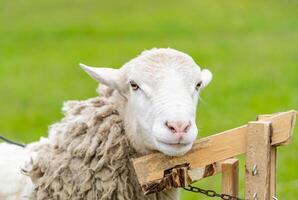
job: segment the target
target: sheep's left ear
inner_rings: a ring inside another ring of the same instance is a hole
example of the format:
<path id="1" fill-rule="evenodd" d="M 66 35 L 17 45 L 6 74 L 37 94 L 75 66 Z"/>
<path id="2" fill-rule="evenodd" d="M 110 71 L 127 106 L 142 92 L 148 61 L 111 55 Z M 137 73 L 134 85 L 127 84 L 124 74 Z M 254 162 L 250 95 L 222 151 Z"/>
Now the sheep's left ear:
<path id="1" fill-rule="evenodd" d="M 211 82 L 212 78 L 212 73 L 207 69 L 203 69 L 201 72 L 202 84 L 202 88 L 204 88 Z"/>
<path id="2" fill-rule="evenodd" d="M 121 90 L 121 77 L 120 73 L 118 69 L 106 68 L 100 68 L 87 66 L 83 64 L 80 63 L 80 67 L 89 74 L 92 78 L 101 83 L 113 89 Z"/>

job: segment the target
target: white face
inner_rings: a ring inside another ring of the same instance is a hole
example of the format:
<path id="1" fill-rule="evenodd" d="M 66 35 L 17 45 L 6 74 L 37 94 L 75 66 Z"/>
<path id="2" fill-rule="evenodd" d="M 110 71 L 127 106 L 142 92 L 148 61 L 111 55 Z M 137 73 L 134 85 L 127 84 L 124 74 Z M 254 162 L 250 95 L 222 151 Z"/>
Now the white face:
<path id="1" fill-rule="evenodd" d="M 133 143 L 137 143 L 137 147 L 150 150 L 157 150 L 167 155 L 174 156 L 179 156 L 184 154 L 191 149 L 193 143 L 197 136 L 198 130 L 195 122 L 196 110 L 200 91 L 211 81 L 212 75 L 208 70 L 201 70 L 189 56 L 176 50 L 168 49 L 156 49 L 147 51 L 126 64 L 119 70 L 114 70 L 110 69 L 83 67 L 90 75 L 106 85 L 118 90 L 121 95 L 126 98 L 125 109 L 128 126 Z"/>

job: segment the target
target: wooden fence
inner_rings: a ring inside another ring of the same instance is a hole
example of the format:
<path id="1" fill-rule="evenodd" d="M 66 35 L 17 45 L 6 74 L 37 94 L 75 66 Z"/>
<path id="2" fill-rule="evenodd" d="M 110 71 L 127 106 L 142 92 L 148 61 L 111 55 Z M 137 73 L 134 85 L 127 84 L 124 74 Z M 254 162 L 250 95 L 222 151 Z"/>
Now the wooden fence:
<path id="1" fill-rule="evenodd" d="M 256 121 L 249 122 L 248 124 L 204 138 L 197 140 L 193 146 L 192 150 L 182 157 L 170 157 L 160 153 L 156 153 L 133 159 L 132 161 L 140 184 L 145 194 L 161 191 L 173 187 L 185 187 L 194 182 L 204 178 L 222 172 L 222 193 L 238 196 L 238 179 L 239 175 L 238 166 L 238 159 L 234 157 L 242 154 L 246 154 L 245 173 L 245 199 L 260 200 L 267 200 L 276 198 L 276 160 L 277 154 L 276 147 L 289 144 L 293 131 L 297 112 L 293 110 L 285 112 L 268 115 L 259 115 Z"/>

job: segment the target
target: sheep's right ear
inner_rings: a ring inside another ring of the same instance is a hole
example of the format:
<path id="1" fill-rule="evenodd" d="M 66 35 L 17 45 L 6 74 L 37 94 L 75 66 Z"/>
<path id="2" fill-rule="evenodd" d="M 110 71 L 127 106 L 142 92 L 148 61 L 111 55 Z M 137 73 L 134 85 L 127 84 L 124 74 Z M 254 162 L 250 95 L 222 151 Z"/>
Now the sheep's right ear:
<path id="1" fill-rule="evenodd" d="M 80 67 L 89 74 L 92 78 L 105 85 L 113 89 L 115 89 L 120 90 L 121 84 L 121 77 L 120 73 L 118 69 L 107 68 L 103 68 L 91 67 L 80 63 Z"/>
<path id="2" fill-rule="evenodd" d="M 201 72 L 202 80 L 202 88 L 205 88 L 211 81 L 213 76 L 211 72 L 207 69 L 203 69 Z"/>

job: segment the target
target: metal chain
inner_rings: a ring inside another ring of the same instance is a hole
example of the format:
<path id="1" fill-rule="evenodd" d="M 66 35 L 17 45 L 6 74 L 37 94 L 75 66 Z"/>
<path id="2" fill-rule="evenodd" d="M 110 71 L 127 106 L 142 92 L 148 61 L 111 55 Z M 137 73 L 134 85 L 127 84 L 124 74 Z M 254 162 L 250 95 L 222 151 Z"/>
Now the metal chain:
<path id="1" fill-rule="evenodd" d="M 10 144 L 17 145 L 18 146 L 25 147 L 26 145 L 19 143 L 15 142 L 4 137 L 0 135 L 0 139 Z"/>
<path id="2" fill-rule="evenodd" d="M 189 185 L 188 187 L 184 187 L 185 190 L 197 193 L 200 193 L 205 195 L 209 197 L 218 197 L 222 199 L 223 200 L 244 200 L 239 198 L 238 197 L 226 194 L 220 194 L 216 192 L 213 190 L 207 190 L 200 188 Z"/>

